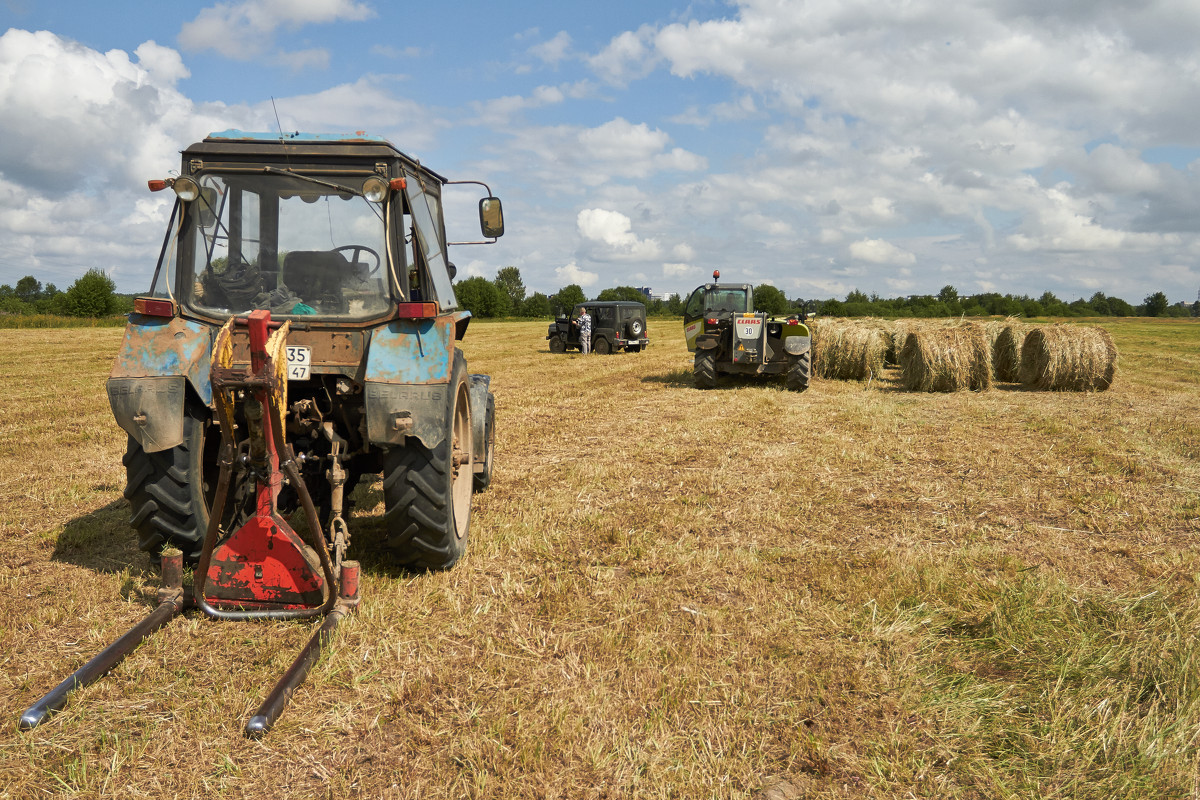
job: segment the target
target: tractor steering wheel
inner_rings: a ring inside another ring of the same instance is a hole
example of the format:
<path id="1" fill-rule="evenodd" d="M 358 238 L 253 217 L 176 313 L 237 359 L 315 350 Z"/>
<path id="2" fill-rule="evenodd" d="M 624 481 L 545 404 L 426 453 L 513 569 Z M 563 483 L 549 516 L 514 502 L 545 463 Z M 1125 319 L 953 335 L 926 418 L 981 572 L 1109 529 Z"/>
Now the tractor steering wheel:
<path id="1" fill-rule="evenodd" d="M 353 251 L 353 257 L 351 261 L 351 267 L 358 267 L 360 262 L 360 255 L 365 252 L 374 258 L 374 265 L 367 269 L 366 276 L 371 277 L 377 272 L 381 263 L 381 259 L 378 253 L 374 250 L 364 245 L 353 244 L 334 248 L 333 252 L 341 253 L 343 251 Z"/>

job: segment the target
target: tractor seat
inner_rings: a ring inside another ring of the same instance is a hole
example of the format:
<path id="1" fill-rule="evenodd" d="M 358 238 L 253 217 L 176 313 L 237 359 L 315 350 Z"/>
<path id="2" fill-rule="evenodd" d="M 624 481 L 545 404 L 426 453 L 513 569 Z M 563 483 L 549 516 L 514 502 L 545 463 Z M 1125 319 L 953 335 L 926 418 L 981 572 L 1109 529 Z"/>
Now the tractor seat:
<path id="1" fill-rule="evenodd" d="M 281 282 L 319 313 L 347 313 L 347 303 L 342 291 L 344 281 L 350 278 L 350 264 L 341 253 L 330 251 L 291 251 L 285 255 L 281 272 Z"/>

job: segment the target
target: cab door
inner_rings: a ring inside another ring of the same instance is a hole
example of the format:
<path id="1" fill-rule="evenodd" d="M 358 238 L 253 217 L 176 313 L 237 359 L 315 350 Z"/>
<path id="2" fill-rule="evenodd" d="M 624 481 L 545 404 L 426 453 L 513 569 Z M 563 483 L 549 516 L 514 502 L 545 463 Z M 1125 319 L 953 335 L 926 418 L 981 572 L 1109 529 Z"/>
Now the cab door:
<path id="1" fill-rule="evenodd" d="M 704 302 L 706 287 L 702 286 L 694 290 L 685 303 L 683 319 L 684 332 L 687 348 L 691 353 L 696 350 L 696 338 L 703 330 Z"/>

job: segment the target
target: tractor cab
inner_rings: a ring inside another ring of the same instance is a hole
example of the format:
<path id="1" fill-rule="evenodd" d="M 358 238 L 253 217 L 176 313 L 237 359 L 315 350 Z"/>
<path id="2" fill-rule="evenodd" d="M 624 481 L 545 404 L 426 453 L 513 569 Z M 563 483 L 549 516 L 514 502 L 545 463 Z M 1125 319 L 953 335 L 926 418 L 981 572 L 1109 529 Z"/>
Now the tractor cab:
<path id="1" fill-rule="evenodd" d="M 728 325 L 731 317 L 736 314 L 753 314 L 753 287 L 749 284 L 725 284 L 717 283 L 720 277 L 720 272 L 714 269 L 713 276 L 714 282 L 698 287 L 689 295 L 684 307 L 684 331 L 688 350 L 694 352 L 696 348 L 696 339 L 707 328 L 723 324 Z"/>

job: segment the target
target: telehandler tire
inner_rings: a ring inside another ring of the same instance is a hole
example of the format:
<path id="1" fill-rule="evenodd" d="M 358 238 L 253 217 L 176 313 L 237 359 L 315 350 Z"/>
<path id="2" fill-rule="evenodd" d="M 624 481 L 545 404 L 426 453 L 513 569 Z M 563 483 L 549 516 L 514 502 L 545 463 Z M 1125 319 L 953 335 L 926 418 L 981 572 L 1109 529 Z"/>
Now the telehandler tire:
<path id="1" fill-rule="evenodd" d="M 414 438 L 403 446 L 390 448 L 384 456 L 383 488 L 388 546 L 402 565 L 419 570 L 443 570 L 452 567 L 465 551 L 468 535 L 473 483 L 473 461 L 470 408 L 466 363 L 461 351 L 456 349 L 450 385 L 448 417 L 450 428 L 440 444 L 431 451 Z"/>
<path id="2" fill-rule="evenodd" d="M 786 377 L 786 388 L 792 391 L 803 392 L 809 387 L 811 375 L 811 352 L 805 352 L 798 357 L 789 367 Z"/>
<path id="3" fill-rule="evenodd" d="M 715 387 L 717 382 L 715 363 L 715 356 L 712 351 L 700 350 L 695 353 L 694 364 L 694 380 L 696 388 L 703 389 L 710 389 Z"/>

